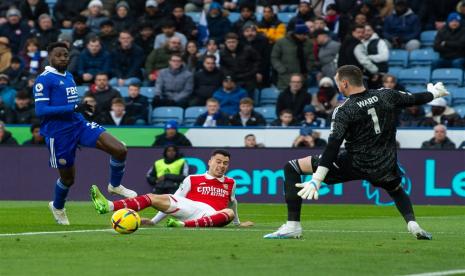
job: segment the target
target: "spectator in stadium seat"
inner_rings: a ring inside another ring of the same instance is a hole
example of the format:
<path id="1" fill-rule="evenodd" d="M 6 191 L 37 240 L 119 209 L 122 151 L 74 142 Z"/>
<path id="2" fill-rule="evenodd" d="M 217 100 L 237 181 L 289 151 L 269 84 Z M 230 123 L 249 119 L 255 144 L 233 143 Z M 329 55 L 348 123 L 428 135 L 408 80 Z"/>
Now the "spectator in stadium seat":
<path id="1" fill-rule="evenodd" d="M 271 82 L 270 77 L 271 69 L 271 46 L 265 36 L 257 32 L 257 28 L 254 22 L 248 21 L 243 25 L 241 35 L 241 42 L 243 45 L 247 45 L 254 49 L 260 56 L 260 64 L 258 72 L 256 74 L 256 81 L 258 87 L 269 87 Z"/>
<path id="2" fill-rule="evenodd" d="M 236 84 L 234 77 L 230 75 L 226 75 L 223 80 L 222 84 L 222 88 L 221 88 L 214 92 L 213 97 L 219 101 L 221 110 L 223 112 L 230 116 L 236 114 L 239 110 L 240 99 L 247 97 L 247 94 L 245 90 Z"/>
<path id="3" fill-rule="evenodd" d="M 325 77 L 320 80 L 319 85 L 319 89 L 316 95 L 312 99 L 312 104 L 316 110 L 316 115 L 317 115 L 330 121 L 331 119 L 331 115 L 336 107 L 339 105 L 337 98 L 338 96 L 338 92 L 332 79 L 328 77 Z"/>
<path id="4" fill-rule="evenodd" d="M 229 120 L 228 115 L 220 111 L 220 105 L 217 99 L 213 98 L 209 98 L 206 102 L 206 107 L 207 111 L 197 117 L 194 126 L 210 127 L 225 126 L 229 126 Z"/>
<path id="5" fill-rule="evenodd" d="M 135 44 L 136 44 L 142 48 L 144 52 L 144 61 L 149 55 L 153 49 L 153 42 L 155 39 L 155 33 L 153 29 L 151 24 L 147 22 L 142 22 L 138 27 L 138 31 L 135 37 Z"/>
<path id="6" fill-rule="evenodd" d="M 220 51 L 220 55 L 221 69 L 225 75 L 229 75 L 233 76 L 237 85 L 243 87 L 248 93 L 252 98 L 257 86 L 257 73 L 259 73 L 261 61 L 260 58 L 260 54 L 255 51 L 251 46 L 245 45 L 239 41 L 238 35 L 234 33 L 228 33 L 225 38 L 225 45 L 224 49 Z"/>
<path id="7" fill-rule="evenodd" d="M 90 95 L 94 95 L 97 104 L 96 113 L 106 112 L 110 111 L 111 103 L 114 98 L 121 98 L 121 94 L 115 89 L 109 85 L 108 76 L 107 74 L 102 72 L 103 73 L 97 73 L 94 80 L 94 84 L 90 86 L 90 90 L 85 93 L 85 96 Z"/>
<path id="8" fill-rule="evenodd" d="M 148 114 L 149 102 L 146 96 L 140 94 L 140 89 L 139 85 L 135 84 L 131 84 L 128 88 L 128 97 L 124 98 L 126 106 L 126 111 L 128 115 L 132 117 L 136 120 L 135 124 L 140 125 L 147 124 L 148 118 Z"/>
<path id="9" fill-rule="evenodd" d="M 298 124 L 293 115 L 292 110 L 288 109 L 283 109 L 280 113 L 277 119 L 276 119 L 269 125 L 273 126 L 286 127 L 293 126 L 297 126 Z"/>
<path id="10" fill-rule="evenodd" d="M 414 105 L 412 106 L 406 107 L 406 108 L 402 110 L 401 114 L 399 116 L 399 126 L 402 127 L 417 127 L 421 126 L 426 118 L 425 119 L 425 114 L 424 110 L 422 106 Z"/>
<path id="11" fill-rule="evenodd" d="M 6 12 L 7 22 L 1 25 L 0 26 L 0 37 L 4 36 L 8 38 L 11 50 L 14 55 L 18 54 L 19 51 L 23 48 L 26 41 L 30 36 L 31 30 L 26 21 L 22 19 L 21 13 L 17 8 L 12 7 Z"/>
<path id="12" fill-rule="evenodd" d="M 98 123 L 102 125 L 113 125 L 117 126 L 126 125 L 134 125 L 136 121 L 134 117 L 127 113 L 125 109 L 125 104 L 123 99 L 121 98 L 114 98 L 112 101 L 111 106 L 111 110 L 108 112 L 103 113 L 103 116 L 99 118 Z"/>
<path id="13" fill-rule="evenodd" d="M 113 21 L 109 20 L 104 20 L 100 25 L 100 31 L 99 35 L 103 48 L 109 52 L 112 52 L 117 47 L 118 43 L 118 38 L 119 36 L 114 27 L 114 25 Z M 151 46 L 153 42 L 153 39 L 149 42 Z M 138 45 L 141 46 L 142 48 L 142 45 Z"/>
<path id="14" fill-rule="evenodd" d="M 29 38 L 26 42 L 23 50 L 18 54 L 22 60 L 24 64 L 24 68 L 30 73 L 36 74 L 42 71 L 45 66 L 47 55 L 48 55 L 46 51 L 41 51 L 38 40 L 35 38 Z"/>
<path id="15" fill-rule="evenodd" d="M 98 0 L 91 0 L 88 5 L 87 10 L 84 10 L 81 14 L 87 17 L 86 25 L 88 26 L 93 33 L 98 33 L 100 28 L 100 24 L 104 21 L 109 19 L 109 12 L 103 9 L 103 5 L 102 1 Z"/>
<path id="16" fill-rule="evenodd" d="M 20 90 L 26 88 L 27 84 L 27 81 L 29 74 L 21 65 L 21 61 L 19 57 L 13 57 L 12 59 L 11 57 L 11 62 L 10 66 L 3 72 L 9 77 L 10 82 L 10 86 L 16 90 Z M 1 37 L 0 40 L 1 42 Z"/>
<path id="17" fill-rule="evenodd" d="M 3 36 L 1 37 L 0 38 L 0 73 L 4 72 L 10 67 L 12 58 L 12 52 L 10 47 L 9 46 L 9 40 L 7 37 Z"/>
<path id="18" fill-rule="evenodd" d="M 279 94 L 276 105 L 276 114 L 279 116 L 283 110 L 291 110 L 295 119 L 299 120 L 303 119 L 303 110 L 306 105 L 311 104 L 312 97 L 306 90 L 303 83 L 304 79 L 302 75 L 298 74 L 291 74 L 290 81 L 288 87 L 283 91 Z"/>
<path id="19" fill-rule="evenodd" d="M 51 43 L 57 41 L 59 34 L 60 36 L 60 31 L 53 26 L 53 24 L 51 16 L 45 13 L 40 15 L 38 19 L 38 23 L 35 29 L 33 30 L 32 35 L 34 37 L 38 40 L 39 44 L 40 50 L 46 50 L 47 46 Z"/>
<path id="20" fill-rule="evenodd" d="M 35 118 L 36 119 L 34 106 L 31 100 L 29 93 L 25 90 L 21 90 L 16 93 L 15 100 L 15 105 L 12 111 L 12 119 L 11 123 L 16 124 L 28 124 L 32 123 Z"/>
<path id="21" fill-rule="evenodd" d="M 2 121 L 6 123 L 6 124 L 10 124 L 12 122 L 13 118 L 12 112 L 10 108 L 5 105 L 1 99 L 0 100 L 0 121 Z"/>
<path id="22" fill-rule="evenodd" d="M 209 35 L 209 39 L 214 39 L 218 45 L 223 44 L 226 34 L 230 32 L 231 28 L 231 23 L 227 17 L 223 14 L 221 4 L 215 2 L 211 2 L 207 16 L 207 19 Z"/>
<path id="23" fill-rule="evenodd" d="M 262 114 L 258 113 L 259 112 L 254 111 L 254 101 L 250 98 L 246 97 L 246 98 L 241 99 L 239 107 L 239 112 L 232 116 L 230 120 L 232 126 L 242 126 L 246 127 L 251 126 L 266 126 L 266 121 Z"/>
<path id="24" fill-rule="evenodd" d="M 109 74 L 111 71 L 111 56 L 109 52 L 102 47 L 101 42 L 99 37 L 96 36 L 89 39 L 87 43 L 86 48 L 81 53 L 79 58 L 78 69 L 78 78 L 79 82 L 84 83 L 89 83 L 93 82 L 94 78 L 97 73 L 102 72 Z"/>
<path id="25" fill-rule="evenodd" d="M 355 49 L 361 42 L 364 36 L 365 28 L 363 25 L 353 25 L 351 28 L 351 35 L 346 37 L 343 41 L 340 48 L 338 59 L 338 67 L 345 65 L 354 65 L 358 67 L 363 70 L 363 68 L 358 61 L 355 55 Z"/>
<path id="26" fill-rule="evenodd" d="M 266 146 L 262 143 L 257 143 L 256 138 L 257 137 L 253 134 L 247 134 L 244 138 L 244 147 L 247 148 L 261 148 Z"/>
<path id="27" fill-rule="evenodd" d="M 158 2 L 155 0 L 147 0 L 145 4 L 145 10 L 144 14 L 140 17 L 139 16 L 138 22 L 147 22 L 151 24 L 153 29 L 154 29 L 155 33 L 159 33 L 161 30 L 161 25 L 165 19 L 165 14 L 160 10 L 158 6 Z"/>
<path id="28" fill-rule="evenodd" d="M 434 43 L 434 47 L 435 51 L 439 52 L 440 58 L 432 62 L 432 70 L 439 68 L 447 68 L 451 67 L 456 68 L 463 69 L 465 62 L 465 51 L 462 46 L 465 45 L 465 26 L 461 26 L 461 17 L 458 13 L 454 12 L 448 15 L 447 24 L 441 29 L 437 32 Z"/>
<path id="29" fill-rule="evenodd" d="M 297 15 L 292 18 L 289 22 L 287 26 L 287 31 L 291 31 L 295 29 L 295 27 L 298 23 L 299 22 L 304 22 L 313 20 L 315 18 L 315 14 L 313 10 L 312 5 L 310 0 L 300 0 L 300 2 Z"/>
<path id="30" fill-rule="evenodd" d="M 356 58 L 360 65 L 362 66 L 364 75 L 368 76 L 368 87 L 371 89 L 377 88 L 381 85 L 383 73 L 387 73 L 388 69 L 389 50 L 386 42 L 382 39 L 380 39 L 377 33 L 375 33 L 373 28 L 370 24 L 366 24 L 365 27 L 364 37 L 361 42 L 355 47 L 354 52 Z"/>
<path id="31" fill-rule="evenodd" d="M 316 40 L 317 45 L 318 43 L 318 62 L 315 64 L 320 68 L 321 76 L 324 77 L 334 77 L 336 73 L 337 65 L 337 59 L 338 55 L 341 45 L 340 43 L 332 39 L 327 31 L 323 30 L 318 30 L 314 33 Z"/>
<path id="32" fill-rule="evenodd" d="M 73 25 L 72 19 L 79 15 L 82 11 L 86 9 L 89 1 L 79 1 L 61 0 L 57 0 L 53 8 L 54 17 L 58 24 L 58 28 L 70 29 Z"/>
<path id="33" fill-rule="evenodd" d="M 190 95 L 191 96 L 193 89 L 193 75 L 183 63 L 181 54 L 174 54 L 170 56 L 169 67 L 160 70 L 155 86 L 155 95 L 152 104 L 153 107 L 164 106 L 178 106 L 183 107 L 187 106 Z"/>
<path id="34" fill-rule="evenodd" d="M 382 79 L 382 87 L 390 89 L 392 89 L 400 91 L 406 91 L 405 87 L 402 84 L 398 83 L 397 79 L 394 75 L 388 74 L 384 74 L 383 78 Z"/>
<path id="35" fill-rule="evenodd" d="M 322 17 L 318 17 L 313 20 L 314 24 L 314 28 L 313 32 L 310 32 L 310 34 L 312 38 L 316 38 L 316 36 L 315 32 L 319 32 L 323 31 L 327 32 L 327 33 L 331 39 L 337 41 L 338 39 L 338 38 L 337 34 L 332 32 L 327 26 L 325 19 Z"/>
<path id="36" fill-rule="evenodd" d="M 447 129 L 445 125 L 439 124 L 434 127 L 434 137 L 427 141 L 424 141 L 421 147 L 423 149 L 429 149 L 431 150 L 436 149 L 455 149 L 456 147 L 455 143 L 451 141 L 449 137 L 447 137 Z"/>
<path id="37" fill-rule="evenodd" d="M 206 56 L 211 55 L 213 55 L 215 58 L 216 67 L 219 68 L 220 68 L 220 52 L 218 48 L 218 45 L 214 39 L 209 39 L 207 43 L 205 52 L 202 54 L 203 60 Z"/>
<path id="38" fill-rule="evenodd" d="M 201 12 L 204 7 L 204 2 L 208 4 L 209 0 L 187 0 L 185 7 L 186 12 Z"/>
<path id="39" fill-rule="evenodd" d="M 374 32 L 379 34 L 382 33 L 383 29 L 383 18 L 379 15 L 379 11 L 377 9 L 374 5 L 381 1 L 376 1 L 366 2 L 366 1 L 361 4 L 357 6 L 355 14 L 357 15 L 360 14 L 364 15 L 367 21 L 363 24 L 367 24 L 371 25 Z M 393 9 L 393 4 L 392 7 Z"/>
<path id="40" fill-rule="evenodd" d="M 203 61 L 203 68 L 194 74 L 194 84 L 193 93 L 191 98 L 189 102 L 189 106 L 197 106 L 204 105 L 207 99 L 213 96 L 213 93 L 221 87 L 223 78 L 223 73 L 216 67 L 215 56 L 211 55 L 207 55 Z"/>
<path id="41" fill-rule="evenodd" d="M 188 70 L 194 73 L 201 67 L 201 55 L 198 48 L 197 43 L 196 41 L 189 41 L 186 46 L 183 57 L 183 60 Z"/>
<path id="42" fill-rule="evenodd" d="M 20 1 L 22 2 L 19 7 L 19 9 L 23 17 L 27 22 L 30 28 L 32 28 L 36 27 L 36 24 L 39 20 L 40 15 L 45 14 L 49 14 L 49 7 L 46 1 L 42 0 L 28 0 L 24 1 Z"/>
<path id="43" fill-rule="evenodd" d="M 273 68 L 277 71 L 278 75 L 277 88 L 282 91 L 288 86 L 291 75 L 295 73 L 299 73 L 305 76 L 312 70 L 315 65 L 315 61 L 313 51 L 313 43 L 308 37 L 309 31 L 308 27 L 300 21 L 295 27 L 292 32 L 290 32 L 283 38 L 277 41 L 272 50 L 271 57 L 271 61 Z"/>
<path id="44" fill-rule="evenodd" d="M 261 21 L 257 22 L 257 31 L 263 34 L 268 40 L 269 44 L 274 44 L 278 40 L 282 38 L 286 35 L 286 25 L 279 20 L 277 16 L 274 12 L 273 7 L 269 5 L 263 7 L 263 16 Z"/>
<path id="45" fill-rule="evenodd" d="M 121 1 L 116 4 L 115 8 L 116 14 L 111 17 L 111 20 L 114 22 L 116 31 L 119 32 L 126 29 L 131 29 L 133 24 L 134 24 L 134 19 L 131 14 L 129 4 L 125 1 Z"/>
<path id="46" fill-rule="evenodd" d="M 187 147 L 191 147 L 193 145 L 192 144 L 186 136 L 178 131 L 178 125 L 177 121 L 173 120 L 170 120 L 165 123 L 164 129 L 164 133 L 156 136 L 155 139 L 154 143 L 151 145 L 154 147 L 161 146 L 174 145 L 179 147 L 183 146 Z"/>
<path id="47" fill-rule="evenodd" d="M 175 54 L 182 55 L 183 51 L 180 38 L 176 37 L 171 37 L 163 48 L 153 49 L 147 58 L 145 62 L 145 70 L 148 77 L 148 81 L 154 82 L 157 79 L 159 74 L 159 70 L 160 70 L 169 66 L 169 62 L 171 55 Z"/>
<path id="48" fill-rule="evenodd" d="M 9 109 L 13 109 L 15 104 L 15 100 L 16 90 L 9 86 L 9 79 L 8 75 L 4 74 L 0 74 L 0 99 Z"/>
<path id="49" fill-rule="evenodd" d="M 182 182 L 189 172 L 189 166 L 177 147 L 173 145 L 169 145 L 164 148 L 162 159 L 156 160 L 150 168 L 146 175 L 147 182 L 153 188 L 152 192 L 155 194 L 174 194 Z"/>
<path id="50" fill-rule="evenodd" d="M 31 139 L 25 141 L 22 145 L 25 146 L 38 146 L 45 145 L 46 143 L 44 137 L 40 135 L 40 123 L 36 122 L 30 126 L 30 131 L 32 135 Z"/>
<path id="51" fill-rule="evenodd" d="M 11 132 L 6 129 L 4 122 L 0 121 L 0 146 L 8 145 L 12 146 L 14 145 L 18 145 L 17 141 L 16 140 L 12 135 Z"/>
<path id="52" fill-rule="evenodd" d="M 301 122 L 302 127 L 325 127 L 326 125 L 326 121 L 322 118 L 320 118 L 316 117 L 316 112 L 317 114 L 315 107 L 312 105 L 306 105 L 303 110 L 304 118 Z"/>
<path id="53" fill-rule="evenodd" d="M 73 21 L 72 41 L 72 45 L 76 48 L 81 51 L 85 46 L 85 41 L 90 37 L 95 35 L 95 33 L 91 32 L 90 28 L 87 25 L 87 19 L 85 16 L 79 15 L 72 19 L 74 20 Z"/>
<path id="54" fill-rule="evenodd" d="M 324 148 L 327 144 L 327 142 L 323 139 L 319 138 L 320 134 L 318 132 L 314 132 L 311 127 L 305 126 L 300 129 L 299 134 L 295 139 L 293 142 L 292 147 L 295 148 Z"/>
<path id="55" fill-rule="evenodd" d="M 171 19 L 165 19 L 164 23 L 162 25 L 162 33 L 157 35 L 155 39 L 154 46 L 155 49 L 163 47 L 166 44 L 167 40 L 173 37 L 177 37 L 180 39 L 182 48 L 185 48 L 187 43 L 187 39 L 185 35 L 181 33 L 176 31 L 176 29 L 175 22 Z"/>
<path id="56" fill-rule="evenodd" d="M 83 97 L 82 102 L 85 102 L 91 106 L 91 110 L 81 113 L 88 122 L 96 122 L 103 116 L 104 112 L 98 110 L 97 105 L 96 98 L 91 94 L 87 94 Z"/>
<path id="57" fill-rule="evenodd" d="M 172 12 L 171 17 L 171 18 L 175 24 L 175 28 L 177 32 L 182 33 L 188 40 L 192 40 L 196 39 L 198 31 L 195 23 L 191 17 L 186 15 L 184 9 L 185 8 L 181 5 L 177 6 L 175 6 Z"/>
<path id="58" fill-rule="evenodd" d="M 232 31 L 239 35 L 243 32 L 243 26 L 247 23 L 254 25 L 258 24 L 257 23 L 257 20 L 255 16 L 255 5 L 256 4 L 245 1 L 243 1 L 239 6 L 239 8 L 240 16 L 238 20 L 232 24 Z"/>
<path id="59" fill-rule="evenodd" d="M 126 86 L 132 83 L 140 83 L 142 79 L 142 73 L 141 68 L 143 64 L 144 53 L 142 49 L 134 43 L 133 37 L 130 31 L 125 30 L 119 33 L 119 46 L 113 51 L 112 55 L 113 79 L 109 82 L 114 86 Z"/>
<path id="60" fill-rule="evenodd" d="M 395 11 L 385 19 L 383 33 L 384 38 L 390 43 L 392 48 L 404 48 L 409 51 L 420 48 L 420 43 L 419 38 L 421 30 L 421 24 L 418 17 L 409 7 L 407 0 L 397 0 L 395 3 Z"/>
<path id="61" fill-rule="evenodd" d="M 421 126 L 428 126 L 432 127 L 438 124 L 442 124 L 449 127 L 460 127 L 463 123 L 460 117 L 453 108 L 448 106 L 446 100 L 443 98 L 437 98 L 427 104 L 431 106 L 431 112 L 426 114 L 426 118 L 421 124 Z"/>

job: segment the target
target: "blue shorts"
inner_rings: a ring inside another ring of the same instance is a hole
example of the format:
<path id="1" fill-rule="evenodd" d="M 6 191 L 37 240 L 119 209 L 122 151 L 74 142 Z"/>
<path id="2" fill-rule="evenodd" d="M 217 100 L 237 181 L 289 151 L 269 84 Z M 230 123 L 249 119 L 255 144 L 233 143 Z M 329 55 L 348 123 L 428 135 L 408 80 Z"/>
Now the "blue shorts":
<path id="1" fill-rule="evenodd" d="M 95 148 L 99 136 L 106 130 L 95 122 L 84 122 L 78 127 L 77 127 L 70 132 L 63 134 L 56 135 L 55 137 L 46 137 L 46 143 L 50 154 L 49 165 L 53 168 L 65 168 L 72 167 L 74 164 L 76 150 L 78 145 Z"/>

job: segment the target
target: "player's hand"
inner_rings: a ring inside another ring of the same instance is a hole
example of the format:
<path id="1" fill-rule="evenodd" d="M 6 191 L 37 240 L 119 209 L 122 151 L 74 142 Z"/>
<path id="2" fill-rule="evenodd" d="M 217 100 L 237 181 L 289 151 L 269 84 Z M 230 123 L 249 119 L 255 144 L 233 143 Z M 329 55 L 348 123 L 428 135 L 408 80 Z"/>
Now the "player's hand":
<path id="1" fill-rule="evenodd" d="M 76 112 L 83 113 L 85 112 L 93 114 L 93 107 L 86 102 L 83 102 L 76 105 L 75 106 L 74 111 Z"/>
<path id="2" fill-rule="evenodd" d="M 310 180 L 310 181 L 302 183 L 296 183 L 295 186 L 299 188 L 303 188 L 298 192 L 298 194 L 302 199 L 306 199 L 310 200 L 315 199 L 313 200 L 318 200 L 319 193 L 318 192 L 322 182 L 315 179 Z"/>
<path id="3" fill-rule="evenodd" d="M 437 82 L 436 84 L 428 83 L 427 87 L 427 91 L 433 94 L 434 98 L 437 98 L 447 96 L 450 94 L 445 87 L 442 82 Z"/>
<path id="4" fill-rule="evenodd" d="M 254 222 L 250 221 L 244 221 L 246 222 L 242 222 L 237 226 L 242 227 L 250 227 L 254 226 Z"/>

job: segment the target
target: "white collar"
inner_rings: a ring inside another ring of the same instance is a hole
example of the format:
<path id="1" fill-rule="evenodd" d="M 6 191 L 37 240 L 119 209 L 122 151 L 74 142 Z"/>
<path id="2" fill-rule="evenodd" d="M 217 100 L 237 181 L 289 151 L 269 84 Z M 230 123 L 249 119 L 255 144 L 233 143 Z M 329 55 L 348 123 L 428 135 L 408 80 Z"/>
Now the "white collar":
<path id="1" fill-rule="evenodd" d="M 51 73 L 52 73 L 65 77 L 67 73 L 66 74 L 66 70 L 64 74 L 63 74 L 57 71 L 54 67 L 50 66 L 46 66 L 45 69 L 47 71 Z"/>
<path id="2" fill-rule="evenodd" d="M 216 178 L 213 176 L 209 174 L 208 173 L 207 171 L 205 174 L 204 173 L 206 179 L 211 179 L 209 180 L 214 179 L 216 179 L 220 181 L 220 182 L 224 182 L 224 176 L 223 176 L 220 178 Z"/>

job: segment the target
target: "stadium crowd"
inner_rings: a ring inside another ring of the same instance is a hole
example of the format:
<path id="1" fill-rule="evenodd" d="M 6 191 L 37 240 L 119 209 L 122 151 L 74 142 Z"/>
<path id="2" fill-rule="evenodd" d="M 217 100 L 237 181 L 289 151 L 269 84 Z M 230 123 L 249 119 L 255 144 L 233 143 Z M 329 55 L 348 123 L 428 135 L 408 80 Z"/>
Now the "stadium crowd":
<path id="1" fill-rule="evenodd" d="M 223 0 L 134 0 L 128 1 L 106 0 L 51 1 L 37 0 L 2 0 L 0 6 L 0 120 L 7 124 L 31 124 L 32 143 L 43 143 L 34 134 L 37 128 L 32 90 L 35 79 L 48 63 L 46 48 L 49 43 L 59 41 L 67 43 L 70 49 L 70 64 L 68 70 L 72 73 L 85 101 L 94 107 L 94 111 L 83 114 L 86 119 L 104 125 L 152 125 L 153 109 L 170 106 L 179 107 L 186 111 L 190 108 L 201 107 L 192 124 L 201 127 L 232 126 L 302 126 L 301 130 L 292 147 L 321 147 L 326 144 L 311 128 L 328 126 L 333 111 L 344 99 L 338 92 L 333 79 L 337 66 L 352 64 L 363 70 L 369 88 L 387 87 L 406 91 L 410 90 L 397 76 L 389 62 L 392 50 L 405 50 L 410 52 L 432 46 L 438 57 L 425 66 L 430 70 L 442 68 L 459 69 L 463 78 L 465 58 L 465 1 L 453 0 L 434 1 L 402 0 Z M 413 127 L 445 126 L 434 130 L 445 133 L 446 127 L 465 127 L 464 112 L 456 112 L 453 98 L 449 100 L 437 99 L 428 106 L 413 106 L 401 111 L 398 126 Z M 431 45 L 422 45 L 421 35 L 429 30 L 437 31 Z M 5 127 L 2 122 L 0 129 L 0 144 L 6 141 Z M 434 137 L 431 143 L 423 143 L 424 148 L 435 143 Z M 461 98 L 465 104 L 465 89 Z"/>

